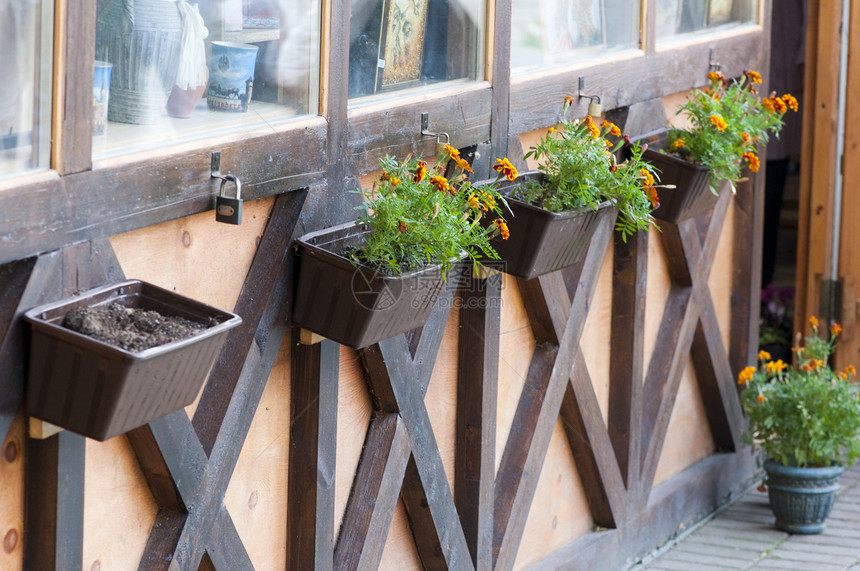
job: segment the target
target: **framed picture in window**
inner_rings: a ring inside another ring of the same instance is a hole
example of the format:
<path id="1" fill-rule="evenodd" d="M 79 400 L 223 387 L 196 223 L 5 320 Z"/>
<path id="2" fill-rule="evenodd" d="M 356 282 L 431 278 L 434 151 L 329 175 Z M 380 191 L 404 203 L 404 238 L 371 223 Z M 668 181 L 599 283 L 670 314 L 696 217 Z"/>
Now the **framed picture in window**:
<path id="1" fill-rule="evenodd" d="M 382 31 L 380 39 L 377 79 L 377 91 L 406 87 L 410 84 L 419 83 L 421 79 L 426 26 L 429 0 L 385 0 L 383 10 Z"/>

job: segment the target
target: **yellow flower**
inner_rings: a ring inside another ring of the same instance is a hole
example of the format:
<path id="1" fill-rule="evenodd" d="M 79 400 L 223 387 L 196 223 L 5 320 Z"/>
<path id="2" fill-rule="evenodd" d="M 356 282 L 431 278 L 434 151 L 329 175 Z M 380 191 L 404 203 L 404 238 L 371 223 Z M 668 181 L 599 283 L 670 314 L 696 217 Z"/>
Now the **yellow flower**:
<path id="1" fill-rule="evenodd" d="M 426 167 L 427 167 L 426 163 L 422 161 L 418 161 L 416 169 L 414 172 L 414 182 L 420 182 L 426 177 L 427 171 Z"/>
<path id="2" fill-rule="evenodd" d="M 500 217 L 494 220 L 495 227 L 496 226 L 500 233 L 503 240 L 507 240 L 510 235 L 508 227 L 504 221 Z"/>
<path id="3" fill-rule="evenodd" d="M 755 372 L 756 372 L 756 368 L 752 366 L 748 366 L 741 371 L 738 376 L 738 384 L 743 384 L 748 382 L 752 380 Z"/>
<path id="4" fill-rule="evenodd" d="M 766 365 L 767 372 L 772 376 L 776 374 L 781 373 L 788 365 L 781 360 L 768 362 Z"/>
<path id="5" fill-rule="evenodd" d="M 470 194 L 467 200 L 468 205 L 472 208 L 478 210 L 480 209 L 480 202 L 475 195 L 476 194 Z"/>
<path id="6" fill-rule="evenodd" d="M 685 146 L 685 141 L 681 138 L 679 138 L 672 143 L 672 147 L 673 149 L 677 149 L 681 148 Z"/>
<path id="7" fill-rule="evenodd" d="M 548 134 L 550 134 L 556 132 L 556 127 L 552 126 L 548 128 Z"/>
<path id="8" fill-rule="evenodd" d="M 393 186 L 397 186 L 402 183 L 402 180 L 396 177 L 390 177 L 390 181 Z"/>
<path id="9" fill-rule="evenodd" d="M 614 124 L 606 120 L 603 120 L 601 126 L 604 128 L 608 128 L 611 134 L 617 137 L 621 137 L 621 132 L 619 128 Z"/>
<path id="10" fill-rule="evenodd" d="M 762 82 L 762 77 L 758 72 L 751 70 L 749 70 L 745 72 L 748 76 L 751 82 L 757 84 L 761 84 Z"/>
<path id="11" fill-rule="evenodd" d="M 831 335 L 835 337 L 839 335 L 842 331 L 842 327 L 837 323 L 835 322 L 831 325 L 830 329 Z"/>
<path id="12" fill-rule="evenodd" d="M 757 397 L 757 401 L 758 403 L 762 403 L 766 400 L 763 394 L 759 393 Z"/>
<path id="13" fill-rule="evenodd" d="M 710 121 L 719 131 L 723 132 L 727 128 L 727 124 L 725 120 L 720 116 L 715 114 L 710 116 Z"/>
<path id="14" fill-rule="evenodd" d="M 600 132 L 595 123 L 592 117 L 589 114 L 585 119 L 585 123 L 593 138 L 597 138 L 600 137 Z"/>
<path id="15" fill-rule="evenodd" d="M 749 167 L 752 172 L 758 172 L 760 167 L 760 161 L 758 157 L 752 152 L 745 152 L 741 155 L 748 163 Z"/>
<path id="16" fill-rule="evenodd" d="M 485 210 L 492 210 L 496 208 L 497 204 L 494 198 L 489 192 L 483 191 L 481 195 L 481 199 L 482 199 Z"/>
<path id="17" fill-rule="evenodd" d="M 796 98 L 789 94 L 784 94 L 781 99 L 788 104 L 792 111 L 797 112 L 798 110 L 798 102 Z"/>
<path id="18" fill-rule="evenodd" d="M 770 361 L 772 358 L 770 353 L 764 350 L 760 350 L 758 354 L 758 360 L 763 361 Z"/>
<path id="19" fill-rule="evenodd" d="M 770 113 L 774 113 L 775 109 L 773 102 L 770 98 L 763 98 L 762 100 L 762 104 Z"/>
<path id="20" fill-rule="evenodd" d="M 809 323 L 812 328 L 816 330 L 817 330 L 819 326 L 819 322 L 815 316 L 811 316 L 809 319 Z"/>
<path id="21" fill-rule="evenodd" d="M 496 159 L 497 164 L 493 165 L 493 169 L 500 173 L 505 175 L 510 181 L 515 181 L 518 175 L 516 168 L 511 164 L 508 158 L 502 159 Z"/>
<path id="22" fill-rule="evenodd" d="M 454 159 L 457 165 L 457 167 L 461 169 L 466 172 L 473 173 L 473 171 L 468 162 L 464 159 L 458 157 Z"/>
<path id="23" fill-rule="evenodd" d="M 454 148 L 451 146 L 446 144 L 443 149 L 444 153 L 448 155 L 452 159 L 456 160 L 460 158 L 460 154 L 459 150 Z"/>
<path id="24" fill-rule="evenodd" d="M 713 83 L 715 83 L 719 81 L 722 81 L 723 77 L 722 73 L 713 71 L 708 73 L 707 74 L 707 78 Z"/>

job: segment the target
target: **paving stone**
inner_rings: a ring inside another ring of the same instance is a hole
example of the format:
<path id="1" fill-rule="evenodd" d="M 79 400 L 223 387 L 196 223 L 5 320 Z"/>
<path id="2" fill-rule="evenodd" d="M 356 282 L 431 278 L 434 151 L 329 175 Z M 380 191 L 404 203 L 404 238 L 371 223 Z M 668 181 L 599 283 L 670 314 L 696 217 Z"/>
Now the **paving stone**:
<path id="1" fill-rule="evenodd" d="M 805 551 L 810 553 L 829 554 L 833 554 L 841 556 L 847 556 L 856 559 L 860 558 L 860 546 L 856 541 L 852 540 L 838 544 L 827 544 L 821 543 L 822 537 L 812 538 L 806 541 L 797 541 L 793 538 L 779 545 L 779 550 Z"/>
<path id="2" fill-rule="evenodd" d="M 771 552 L 771 556 L 778 557 L 784 560 L 799 561 L 810 563 L 818 564 L 823 562 L 837 564 L 845 567 L 854 563 L 857 559 L 854 555 L 849 556 L 839 555 L 832 553 L 828 553 L 825 557 L 820 553 L 814 553 L 807 550 L 794 549 L 783 544 Z"/>
<path id="3" fill-rule="evenodd" d="M 683 562 L 688 564 L 701 565 L 703 569 L 743 569 L 758 558 L 737 558 L 724 555 L 716 556 L 699 553 L 688 553 L 672 549 L 660 558 L 661 561 L 674 561 Z"/>
<path id="4" fill-rule="evenodd" d="M 791 561 L 773 557 L 769 557 L 759 561 L 749 569 L 757 570 L 762 569 L 773 569 L 783 571 L 811 571 L 809 562 Z M 822 563 L 816 565 L 814 571 L 844 570 L 844 566 Z"/>
<path id="5" fill-rule="evenodd" d="M 695 545 L 708 545 L 722 548 L 728 550 L 751 550 L 760 552 L 775 545 L 777 541 L 758 541 L 753 538 L 746 537 L 742 538 L 726 537 L 695 533 L 678 545 L 690 544 Z"/>
<path id="6" fill-rule="evenodd" d="M 665 561 L 660 558 L 651 565 L 647 566 L 644 571 L 705 571 L 713 568 L 705 565 L 699 566 L 696 564 L 684 561 Z"/>

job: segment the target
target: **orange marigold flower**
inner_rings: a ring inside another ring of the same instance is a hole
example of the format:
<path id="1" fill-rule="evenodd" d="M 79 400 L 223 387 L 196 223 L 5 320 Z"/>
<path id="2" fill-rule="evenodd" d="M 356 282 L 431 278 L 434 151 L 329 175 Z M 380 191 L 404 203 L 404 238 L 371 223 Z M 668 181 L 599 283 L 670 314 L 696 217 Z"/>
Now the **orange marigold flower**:
<path id="1" fill-rule="evenodd" d="M 593 138 L 597 138 L 600 136 L 600 132 L 595 123 L 592 117 L 589 114 L 585 119 L 586 126 L 590 132 Z"/>
<path id="2" fill-rule="evenodd" d="M 407 231 L 407 226 L 405 222 L 401 220 L 398 224 L 398 229 L 400 233 L 406 233 Z"/>
<path id="3" fill-rule="evenodd" d="M 723 132 L 727 128 L 727 124 L 725 120 L 720 116 L 715 114 L 710 116 L 710 121 L 719 131 Z"/>
<path id="4" fill-rule="evenodd" d="M 654 185 L 655 181 L 652 174 L 649 170 L 642 168 L 644 169 L 640 169 L 640 179 L 642 179 L 642 187 Z"/>
<path id="5" fill-rule="evenodd" d="M 789 94 L 784 94 L 781 99 L 788 104 L 792 111 L 797 112 L 798 110 L 798 103 L 797 99 L 793 96 Z"/>
<path id="6" fill-rule="evenodd" d="M 842 332 L 842 328 L 839 323 L 834 322 L 830 327 L 830 331 L 832 336 L 836 337 L 837 336 Z"/>
<path id="7" fill-rule="evenodd" d="M 846 367 L 844 372 L 849 376 L 853 376 L 856 375 L 856 370 L 854 366 L 850 365 Z"/>
<path id="8" fill-rule="evenodd" d="M 719 72 L 713 71 L 707 73 L 707 77 L 710 81 L 715 83 L 716 82 L 720 81 L 721 82 L 723 78 L 723 74 Z"/>
<path id="9" fill-rule="evenodd" d="M 787 111 L 787 107 L 786 102 L 781 99 L 782 98 L 774 97 L 771 99 L 775 109 L 778 113 L 783 114 Z"/>
<path id="10" fill-rule="evenodd" d="M 767 362 L 766 367 L 768 374 L 773 375 L 777 374 L 783 371 L 788 365 L 780 359 L 776 361 Z"/>
<path id="11" fill-rule="evenodd" d="M 752 380 L 754 375 L 756 371 L 756 368 L 752 366 L 748 366 L 741 371 L 738 376 L 738 384 L 743 384 L 748 382 Z"/>
<path id="12" fill-rule="evenodd" d="M 601 126 L 604 128 L 608 128 L 611 134 L 617 137 L 621 136 L 621 132 L 619 127 L 611 122 L 607 121 L 608 120 L 603 120 Z"/>
<path id="13" fill-rule="evenodd" d="M 455 160 L 457 167 L 461 169 L 466 172 L 473 173 L 473 171 L 468 162 L 464 159 L 457 157 Z"/>
<path id="14" fill-rule="evenodd" d="M 481 199 L 485 210 L 491 210 L 496 208 L 497 204 L 494 198 L 489 192 L 483 191 L 481 195 Z"/>
<path id="15" fill-rule="evenodd" d="M 441 192 L 448 192 L 452 190 L 446 178 L 442 176 L 436 175 L 430 176 L 430 183 L 434 186 Z"/>
<path id="16" fill-rule="evenodd" d="M 751 83 L 760 84 L 762 83 L 762 76 L 757 72 L 752 70 L 748 70 L 744 73 L 746 73 Z"/>
<path id="17" fill-rule="evenodd" d="M 567 95 L 566 97 L 565 95 L 564 102 L 565 106 L 568 106 L 572 104 L 573 103 L 573 99 L 571 95 Z"/>
<path id="18" fill-rule="evenodd" d="M 758 354 L 758 360 L 763 361 L 768 361 L 772 359 L 772 357 L 770 353 L 764 350 L 760 350 Z"/>
<path id="19" fill-rule="evenodd" d="M 656 188 L 653 186 L 648 186 L 643 188 L 644 191 L 651 205 L 652 209 L 656 209 L 660 206 L 659 197 Z"/>
<path id="20" fill-rule="evenodd" d="M 752 152 L 745 152 L 741 155 L 748 163 L 749 167 L 752 172 L 758 172 L 760 167 L 760 161 L 758 157 Z"/>
<path id="21" fill-rule="evenodd" d="M 500 218 L 494 219 L 494 223 L 498 229 L 503 240 L 507 240 L 510 235 L 508 227 L 504 221 Z"/>
<path id="22" fill-rule="evenodd" d="M 685 142 L 682 138 L 678 138 L 680 139 L 676 139 L 672 144 L 672 149 L 677 149 L 681 148 L 685 146 Z"/>
<path id="23" fill-rule="evenodd" d="M 550 128 L 549 126 L 548 132 L 549 134 L 553 133 L 557 131 L 556 127 L 552 126 Z"/>
<path id="24" fill-rule="evenodd" d="M 397 186 L 402 183 L 402 180 L 396 177 L 390 177 L 390 181 L 393 186 Z"/>
<path id="25" fill-rule="evenodd" d="M 819 359 L 811 359 L 811 365 L 813 369 L 815 369 L 820 368 L 824 366 L 824 361 Z"/>
<path id="26" fill-rule="evenodd" d="M 812 328 L 816 330 L 817 330 L 819 326 L 819 322 L 815 316 L 811 316 L 809 319 L 809 323 Z"/>
<path id="27" fill-rule="evenodd" d="M 505 175 L 510 181 L 515 181 L 518 175 L 517 169 L 510 163 L 508 157 L 503 159 L 496 159 L 496 164 L 492 168 L 501 174 Z"/>
<path id="28" fill-rule="evenodd" d="M 745 144 L 749 142 L 750 140 L 750 136 L 748 133 L 744 132 L 742 132 L 741 135 L 742 142 Z"/>
<path id="29" fill-rule="evenodd" d="M 388 172 L 389 171 L 383 170 L 380 176 L 380 181 L 388 181 L 390 180 L 390 176 Z"/>
<path id="30" fill-rule="evenodd" d="M 414 182 L 420 182 L 426 177 L 427 171 L 427 167 L 426 163 L 422 161 L 418 161 L 415 171 L 413 171 L 414 177 Z"/>
<path id="31" fill-rule="evenodd" d="M 773 102 L 770 98 L 763 98 L 762 100 L 762 104 L 770 113 L 774 113 L 775 112 L 775 108 Z"/>
<path id="32" fill-rule="evenodd" d="M 842 380 L 846 380 L 848 377 L 848 376 L 845 372 L 839 371 L 841 372 L 837 372 L 837 376 Z"/>
<path id="33" fill-rule="evenodd" d="M 481 206 L 480 202 L 474 193 L 469 195 L 467 202 L 470 207 L 474 209 L 479 210 Z"/>
<path id="34" fill-rule="evenodd" d="M 758 403 L 762 403 L 766 400 L 763 394 L 759 393 L 757 397 L 757 401 Z"/>
<path id="35" fill-rule="evenodd" d="M 444 153 L 448 155 L 452 159 L 456 160 L 460 158 L 460 153 L 458 149 L 454 148 L 448 144 L 446 144 L 443 149 Z"/>

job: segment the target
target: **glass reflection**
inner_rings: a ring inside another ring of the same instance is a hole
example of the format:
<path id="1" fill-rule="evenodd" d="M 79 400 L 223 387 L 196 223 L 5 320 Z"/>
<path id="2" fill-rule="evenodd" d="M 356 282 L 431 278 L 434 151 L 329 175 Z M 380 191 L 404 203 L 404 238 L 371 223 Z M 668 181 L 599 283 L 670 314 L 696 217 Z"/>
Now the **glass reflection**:
<path id="1" fill-rule="evenodd" d="M 755 21 L 758 6 L 756 0 L 660 0 L 657 7 L 657 26 L 656 33 L 658 42 L 670 39 L 680 35 L 731 25 L 747 24 Z"/>
<path id="2" fill-rule="evenodd" d="M 101 131 L 95 119 L 93 147 L 96 158 L 243 129 L 268 125 L 318 111 L 319 39 L 320 3 L 297 0 L 215 0 L 198 5 L 181 0 L 99 0 L 96 36 L 96 58 L 112 66 L 106 127 Z"/>

